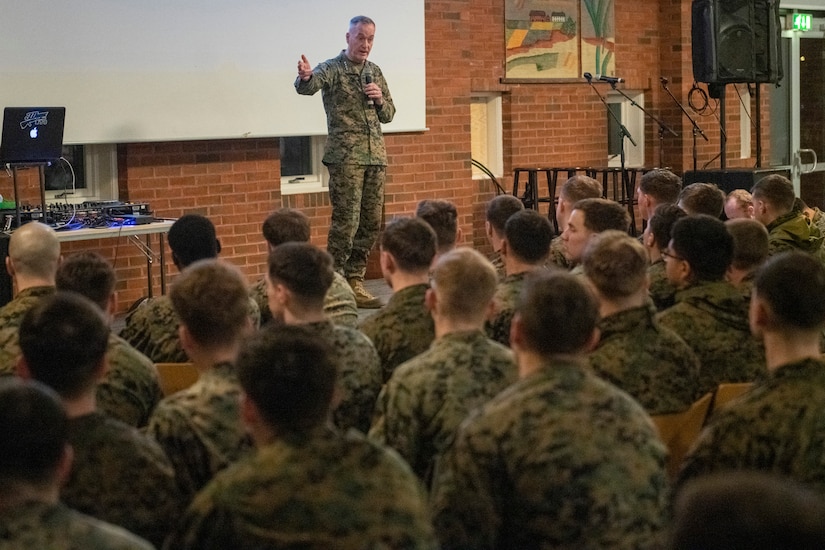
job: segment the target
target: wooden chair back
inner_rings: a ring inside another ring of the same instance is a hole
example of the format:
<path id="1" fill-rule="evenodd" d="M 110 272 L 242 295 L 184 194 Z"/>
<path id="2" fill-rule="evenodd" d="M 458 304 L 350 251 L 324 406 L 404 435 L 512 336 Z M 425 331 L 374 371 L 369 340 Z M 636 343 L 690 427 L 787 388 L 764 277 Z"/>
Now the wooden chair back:
<path id="1" fill-rule="evenodd" d="M 717 410 L 724 407 L 730 402 L 747 392 L 753 386 L 753 382 L 743 382 L 741 383 L 723 383 L 719 385 L 715 393 L 713 403 L 709 413 L 709 417 Z"/>
<path id="2" fill-rule="evenodd" d="M 158 374 L 160 386 L 164 396 L 167 396 L 187 388 L 196 382 L 199 377 L 199 373 L 192 363 L 156 363 L 155 366 Z"/>
<path id="3" fill-rule="evenodd" d="M 669 451 L 667 469 L 671 479 L 675 478 L 684 457 L 700 433 L 709 410 L 713 394 L 708 392 L 683 412 L 651 416 L 658 430 L 660 439 L 665 443 Z"/>

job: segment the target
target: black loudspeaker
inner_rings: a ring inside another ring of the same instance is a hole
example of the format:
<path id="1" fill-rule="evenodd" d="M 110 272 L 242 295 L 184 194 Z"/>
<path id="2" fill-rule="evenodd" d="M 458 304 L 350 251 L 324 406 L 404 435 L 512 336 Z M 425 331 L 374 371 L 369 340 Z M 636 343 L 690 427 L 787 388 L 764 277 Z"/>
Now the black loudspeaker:
<path id="1" fill-rule="evenodd" d="M 694 79 L 699 82 L 714 84 L 743 83 L 776 83 L 782 79 L 780 40 L 779 0 L 692 0 L 692 58 Z"/>
<path id="2" fill-rule="evenodd" d="M 715 184 L 727 194 L 736 189 L 745 189 L 749 191 L 757 181 L 769 175 L 778 174 L 783 176 L 789 179 L 790 175 L 789 170 L 777 169 L 729 169 L 725 170 L 714 170 L 688 171 L 684 173 L 683 182 L 684 186 L 698 182 Z"/>

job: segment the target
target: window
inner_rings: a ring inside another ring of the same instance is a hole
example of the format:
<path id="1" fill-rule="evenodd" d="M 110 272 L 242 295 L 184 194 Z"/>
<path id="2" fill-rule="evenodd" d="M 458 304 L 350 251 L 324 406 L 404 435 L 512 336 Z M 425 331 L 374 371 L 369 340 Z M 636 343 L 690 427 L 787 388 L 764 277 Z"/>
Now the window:
<path id="1" fill-rule="evenodd" d="M 472 158 L 488 168 L 496 176 L 500 178 L 503 174 L 502 99 L 500 94 L 479 94 L 471 97 L 471 152 Z M 483 172 L 473 165 L 473 179 L 480 179 L 486 178 Z"/>
<path id="2" fill-rule="evenodd" d="M 281 185 L 281 193 L 285 195 L 326 191 L 328 186 L 328 173 L 321 162 L 323 157 L 326 136 L 300 136 L 298 137 L 285 137 L 280 139 Z"/>
<path id="3" fill-rule="evenodd" d="M 117 173 L 117 152 L 115 144 L 104 144 L 102 145 L 68 145 L 63 147 L 63 158 L 45 170 L 45 186 L 47 202 L 59 201 L 74 203 L 95 200 L 110 200 L 118 198 Z"/>
<path id="4" fill-rule="evenodd" d="M 625 138 L 624 143 L 626 156 L 625 163 L 626 167 L 641 167 L 644 163 L 644 113 L 638 108 L 632 105 L 630 100 L 616 92 L 610 92 L 606 98 L 608 107 L 625 127 L 638 146 L 633 146 L 629 139 Z M 621 150 L 622 142 L 619 124 L 610 114 L 606 113 L 607 122 L 606 126 L 608 134 L 608 167 L 621 167 Z M 636 103 L 643 106 L 644 100 L 644 94 L 640 92 L 624 91 Z"/>

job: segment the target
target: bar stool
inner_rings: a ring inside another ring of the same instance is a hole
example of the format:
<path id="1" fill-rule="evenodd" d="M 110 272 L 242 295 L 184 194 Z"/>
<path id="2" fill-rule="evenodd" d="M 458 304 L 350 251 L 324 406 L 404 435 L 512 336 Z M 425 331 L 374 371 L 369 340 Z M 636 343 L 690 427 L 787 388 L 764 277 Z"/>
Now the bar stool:
<path id="1" fill-rule="evenodd" d="M 588 168 L 588 175 L 597 181 L 601 181 L 603 188 L 603 197 L 612 200 L 621 204 L 627 208 L 631 221 L 629 232 L 633 237 L 637 235 L 635 212 L 635 207 L 636 203 L 635 192 L 637 170 L 633 168 L 622 170 L 622 167 L 602 167 L 592 168 Z"/>
<path id="2" fill-rule="evenodd" d="M 546 202 L 553 204 L 555 188 L 552 176 L 552 168 L 529 168 L 520 167 L 514 168 L 513 195 L 520 198 L 526 208 L 539 210 L 539 203 Z M 538 173 L 542 171 L 545 175 L 548 189 L 548 196 L 540 197 L 538 187 Z M 525 186 L 524 194 L 519 197 L 519 182 L 521 173 L 527 173 L 527 179 Z"/>

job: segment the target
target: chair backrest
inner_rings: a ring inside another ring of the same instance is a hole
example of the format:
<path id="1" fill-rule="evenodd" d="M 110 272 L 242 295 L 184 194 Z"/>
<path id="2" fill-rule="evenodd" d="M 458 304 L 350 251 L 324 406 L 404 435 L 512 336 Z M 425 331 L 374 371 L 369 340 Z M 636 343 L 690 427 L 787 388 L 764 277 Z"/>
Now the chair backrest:
<path id="1" fill-rule="evenodd" d="M 723 383 L 719 385 L 715 393 L 711 409 L 709 412 L 709 417 L 717 410 L 726 406 L 727 404 L 746 392 L 753 386 L 753 382 L 742 382 L 740 383 Z"/>
<path id="2" fill-rule="evenodd" d="M 192 363 L 156 363 L 155 366 L 158 374 L 160 386 L 164 396 L 170 395 L 179 391 L 187 388 L 196 382 L 199 377 L 199 373 Z"/>
<path id="3" fill-rule="evenodd" d="M 685 411 L 677 413 L 651 416 L 658 430 L 660 439 L 668 446 L 669 454 L 667 467 L 670 478 L 675 478 L 684 457 L 700 433 L 709 409 L 713 395 L 712 393 L 707 393 L 694 403 Z"/>

